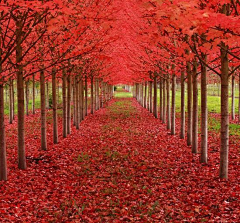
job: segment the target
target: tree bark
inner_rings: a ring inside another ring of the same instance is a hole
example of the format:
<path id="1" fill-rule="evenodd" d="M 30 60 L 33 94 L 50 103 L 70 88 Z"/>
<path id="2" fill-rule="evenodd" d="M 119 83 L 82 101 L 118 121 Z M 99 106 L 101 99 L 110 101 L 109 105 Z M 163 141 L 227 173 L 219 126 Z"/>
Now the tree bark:
<path id="1" fill-rule="evenodd" d="M 45 78 L 44 71 L 41 71 L 40 74 L 40 83 L 41 101 L 41 149 L 43 150 L 47 150 L 47 144 L 46 127 L 46 106 L 45 89 Z"/>
<path id="2" fill-rule="evenodd" d="M 221 138 L 220 159 L 220 168 L 219 175 L 221 179 L 227 179 L 228 177 L 228 164 L 229 144 L 229 110 L 228 106 L 229 90 L 229 82 L 228 84 L 229 78 L 229 69 L 228 52 L 227 54 L 228 47 L 223 43 L 221 43 Z"/>
<path id="3" fill-rule="evenodd" d="M 154 96 L 153 111 L 154 117 L 157 118 L 158 117 L 158 113 L 157 109 L 158 111 L 157 106 L 157 77 L 155 74 L 154 79 Z"/>
<path id="4" fill-rule="evenodd" d="M 72 87 L 71 89 L 72 84 L 71 82 L 71 78 L 70 74 L 68 74 L 67 81 L 67 134 L 71 134 L 71 93 Z"/>
<path id="5" fill-rule="evenodd" d="M 94 112 L 94 80 L 92 75 L 91 80 L 91 114 L 95 113 Z"/>
<path id="6" fill-rule="evenodd" d="M 160 77 L 160 120 L 163 120 L 163 79 L 164 78 Z"/>
<path id="7" fill-rule="evenodd" d="M 49 109 L 50 108 L 49 101 L 49 84 L 47 79 L 46 84 L 46 108 Z"/>
<path id="8" fill-rule="evenodd" d="M 239 123 L 240 121 L 240 73 L 239 76 L 239 91 L 238 100 L 239 98 L 238 103 L 238 113 Z"/>
<path id="9" fill-rule="evenodd" d="M 67 136 L 67 93 L 66 89 L 67 85 L 67 80 L 66 71 L 67 70 L 63 69 L 62 74 L 62 95 L 63 111 L 62 123 L 63 127 L 63 138 L 66 138 Z"/>
<path id="10" fill-rule="evenodd" d="M 231 116 L 232 120 L 235 120 L 235 77 L 233 74 L 232 79 L 232 96 L 231 111 Z"/>
<path id="11" fill-rule="evenodd" d="M 208 118 L 207 99 L 207 69 L 205 65 L 203 64 L 201 64 L 201 149 L 200 162 L 203 163 L 207 163 L 208 161 Z M 207 61 L 207 56 L 203 54 L 203 58 L 206 63 Z"/>
<path id="12" fill-rule="evenodd" d="M 176 76 L 174 73 L 172 76 L 172 105 L 171 120 L 171 135 L 175 135 L 176 133 L 175 127 L 176 111 L 176 105 L 175 101 L 176 95 Z"/>
<path id="13" fill-rule="evenodd" d="M 4 80 L 0 79 L 0 181 L 5 180 L 6 182 L 7 178 L 7 166 L 6 149 L 6 144 L 5 131 L 4 112 L 4 90 L 3 81 Z M 2 66 L 0 63 L 0 74 L 2 71 Z M 0 50 L 0 61 L 1 59 L 1 48 Z M 1 64 L 1 60 L 0 62 Z"/>
<path id="14" fill-rule="evenodd" d="M 75 76 L 75 80 L 76 92 L 76 129 L 79 129 L 80 120 L 79 111 L 79 97 L 80 99 L 79 94 L 79 76 Z"/>
<path id="15" fill-rule="evenodd" d="M 13 114 L 12 118 L 14 121 L 15 117 L 15 99 L 14 84 L 14 80 L 12 80 L 12 116 Z"/>
<path id="16" fill-rule="evenodd" d="M 29 113 L 29 80 L 26 80 L 25 83 L 25 91 L 26 105 L 26 114 L 28 117 Z"/>
<path id="17" fill-rule="evenodd" d="M 152 81 L 149 82 L 150 98 L 150 113 L 153 113 L 153 103 L 152 90 Z"/>
<path id="18" fill-rule="evenodd" d="M 89 115 L 88 114 L 88 88 L 87 79 L 87 75 L 85 78 L 85 116 Z"/>
<path id="19" fill-rule="evenodd" d="M 52 73 L 52 99 L 53 115 L 53 140 L 54 144 L 57 144 L 58 142 L 58 126 L 57 109 L 57 96 L 56 92 L 57 88 L 56 83 L 56 70 L 57 69 L 53 68 Z"/>
<path id="20" fill-rule="evenodd" d="M 35 114 L 35 75 L 33 75 L 32 84 L 32 114 Z"/>
<path id="21" fill-rule="evenodd" d="M 76 113 L 76 77 L 74 77 L 73 80 L 73 107 L 74 105 L 73 112 L 73 120 L 74 126 L 77 126 Z"/>
<path id="22" fill-rule="evenodd" d="M 188 99 L 187 104 L 188 115 L 187 132 L 187 144 L 188 146 L 192 145 L 192 78 L 191 67 L 190 62 L 187 62 L 187 77 L 188 81 L 187 86 L 188 86 L 187 91 L 187 96 L 188 94 L 187 101 Z"/>
<path id="23" fill-rule="evenodd" d="M 185 138 L 185 79 L 183 70 L 181 73 L 181 123 L 180 138 L 183 139 Z"/>
<path id="24" fill-rule="evenodd" d="M 81 122 L 83 119 L 83 96 L 82 98 L 83 94 L 82 96 L 83 90 L 83 82 L 81 77 L 80 76 L 79 85 L 79 121 Z"/>
<path id="25" fill-rule="evenodd" d="M 10 79 L 9 84 L 9 123 L 12 124 L 13 122 L 13 98 L 12 89 L 13 87 L 12 83 L 12 79 Z"/>
<path id="26" fill-rule="evenodd" d="M 170 82 L 169 73 L 167 76 L 167 130 L 170 130 L 171 128 L 171 116 L 170 112 L 171 114 L 170 109 L 171 111 L 170 106 Z"/>
<path id="27" fill-rule="evenodd" d="M 166 80 L 167 79 L 163 78 L 163 117 L 162 122 L 165 123 L 166 123 Z"/>
<path id="28" fill-rule="evenodd" d="M 193 81 L 193 114 L 192 131 L 193 129 L 192 138 L 192 153 L 198 153 L 198 91 L 197 74 L 197 63 L 195 60 L 193 63 L 192 79 Z"/>
<path id="29" fill-rule="evenodd" d="M 145 83 L 145 87 L 144 91 L 145 89 L 145 93 L 144 96 L 145 94 L 144 99 L 144 108 L 147 108 L 147 80 Z"/>
<path id="30" fill-rule="evenodd" d="M 17 83 L 17 87 L 18 107 L 18 165 L 19 169 L 26 169 L 26 164 L 25 145 L 25 127 L 24 122 L 25 124 L 24 111 L 24 80 L 23 75 L 22 54 L 22 23 L 21 18 L 19 18 L 21 19 L 16 21 L 16 57 Z"/>

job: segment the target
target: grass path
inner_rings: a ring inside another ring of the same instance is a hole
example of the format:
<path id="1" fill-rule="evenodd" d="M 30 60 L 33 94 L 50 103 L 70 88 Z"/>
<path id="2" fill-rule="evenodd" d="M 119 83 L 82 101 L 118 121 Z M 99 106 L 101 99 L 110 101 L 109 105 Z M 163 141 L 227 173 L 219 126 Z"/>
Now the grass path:
<path id="1" fill-rule="evenodd" d="M 166 130 L 166 126 L 144 109 L 132 98 L 116 98 L 111 101 L 108 107 L 88 116 L 81 124 L 80 132 L 73 128 L 72 134 L 67 139 L 62 139 L 58 145 L 51 145 L 46 153 L 40 152 L 36 146 L 32 150 L 28 146 L 28 170 L 24 171 L 17 170 L 16 165 L 12 164 L 8 183 L 0 183 L 0 216 L 1 222 L 17 221 L 26 222 L 144 222 L 221 222 L 231 220 L 237 222 L 239 218 L 239 170 L 237 149 L 232 150 L 230 160 L 230 181 L 219 181 L 218 176 L 218 150 L 214 136 L 210 138 L 211 155 L 208 165 L 201 165 L 198 161 L 198 156 L 192 156 L 190 148 L 186 146 L 185 140 L 179 140 L 178 136 L 170 136 Z M 40 161 L 35 161 L 38 156 L 42 157 Z"/>

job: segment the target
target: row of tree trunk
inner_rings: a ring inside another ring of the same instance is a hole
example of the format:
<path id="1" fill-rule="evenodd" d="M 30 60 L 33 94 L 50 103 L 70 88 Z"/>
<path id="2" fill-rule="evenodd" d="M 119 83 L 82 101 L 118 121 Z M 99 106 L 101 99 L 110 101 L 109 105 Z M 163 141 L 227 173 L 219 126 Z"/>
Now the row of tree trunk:
<path id="1" fill-rule="evenodd" d="M 103 107 L 113 96 L 113 87 L 107 83 L 104 82 L 100 79 L 92 77 L 88 78 L 81 75 L 71 76 L 67 70 L 63 70 L 61 80 L 62 78 L 62 105 L 59 105 L 58 101 L 57 90 L 59 91 L 57 84 L 56 69 L 52 68 L 52 99 L 53 121 L 53 141 L 55 144 L 59 142 L 58 123 L 58 115 L 57 110 L 62 108 L 62 120 L 63 130 L 62 135 L 64 139 L 67 135 L 71 133 L 71 124 L 73 118 L 73 125 L 78 129 L 80 128 L 80 124 L 84 117 L 88 115 L 88 107 L 90 107 L 91 114 Z M 17 80 L 18 114 L 18 165 L 20 169 L 26 169 L 25 142 L 25 126 L 24 103 L 26 106 L 26 112 L 27 116 L 29 109 L 27 105 L 29 101 L 29 80 L 24 83 L 23 74 L 20 67 Z M 49 107 L 49 82 L 45 80 L 45 76 L 44 71 L 40 71 L 40 87 L 41 109 L 41 150 L 47 150 L 47 127 L 46 120 L 47 110 Z M 4 118 L 4 82 L 0 82 L 0 180 L 7 180 L 6 146 Z M 14 117 L 14 87 L 13 80 L 10 80 L 9 95 L 10 111 L 9 118 L 11 124 Z M 35 93 L 36 81 L 34 76 L 32 82 L 32 99 L 33 97 L 32 113 L 35 114 Z M 90 80 L 90 103 L 88 104 L 89 99 L 88 80 Z"/>
<path id="2" fill-rule="evenodd" d="M 187 63 L 186 69 L 187 74 L 186 78 L 183 71 L 181 75 L 181 121 L 180 138 L 185 139 L 185 130 L 187 133 L 187 145 L 192 147 L 192 153 L 196 154 L 200 152 L 200 163 L 208 163 L 208 121 L 207 98 L 207 67 L 201 64 L 201 141 L 200 150 L 199 152 L 198 137 L 198 110 L 199 112 L 198 97 L 197 62 L 195 60 L 193 64 Z M 175 100 L 176 94 L 176 76 L 172 74 L 171 79 L 168 74 L 161 74 L 159 75 L 155 74 L 150 81 L 147 81 L 143 83 L 136 83 L 133 91 L 133 95 L 142 106 L 150 111 L 158 119 L 158 110 L 159 108 L 159 117 L 162 123 L 166 123 L 167 130 L 170 130 L 172 136 L 176 134 L 175 126 L 176 110 Z M 227 178 L 228 172 L 228 131 L 223 127 L 227 125 L 228 130 L 228 86 L 229 84 L 227 76 L 226 79 L 222 84 L 221 114 L 222 116 L 221 144 L 222 148 L 220 152 L 220 178 Z M 232 108 L 231 115 L 233 120 L 235 117 L 235 106 L 234 102 L 235 94 L 234 88 L 235 84 L 234 77 L 232 79 Z M 185 79 L 187 79 L 187 132 L 185 129 L 185 123 L 186 119 L 185 110 Z M 159 85 L 159 94 L 160 106 L 158 107 L 158 98 L 157 91 Z M 239 101 L 239 115 L 240 113 L 240 99 Z M 207 60 L 206 55 L 202 59 Z M 239 82 L 239 90 L 240 88 L 240 80 Z M 240 98 L 240 92 L 239 94 L 239 100 Z M 170 96 L 172 97 L 170 101 Z"/>

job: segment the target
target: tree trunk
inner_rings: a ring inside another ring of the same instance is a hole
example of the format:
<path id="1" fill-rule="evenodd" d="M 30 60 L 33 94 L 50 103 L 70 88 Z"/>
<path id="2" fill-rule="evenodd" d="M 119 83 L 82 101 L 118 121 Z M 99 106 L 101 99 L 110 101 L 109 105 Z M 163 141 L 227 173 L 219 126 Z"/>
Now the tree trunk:
<path id="1" fill-rule="evenodd" d="M 158 117 L 158 113 L 157 109 L 158 111 L 157 106 L 157 77 L 155 74 L 154 79 L 154 100 L 153 109 L 153 113 L 156 119 Z"/>
<path id="2" fill-rule="evenodd" d="M 203 63 L 201 66 L 201 149 L 200 162 L 203 163 L 207 163 L 208 161 L 208 118 L 207 99 L 207 69 L 205 65 Z M 205 54 L 203 58 L 206 63 L 207 61 L 207 57 Z"/>
<path id="3" fill-rule="evenodd" d="M 228 163 L 229 143 L 229 110 L 228 106 L 229 90 L 229 82 L 228 84 L 229 78 L 229 67 L 228 54 L 227 52 L 228 48 L 223 42 L 221 45 L 221 138 L 220 159 L 220 168 L 219 175 L 221 179 L 227 179 L 228 177 Z"/>
<path id="4" fill-rule="evenodd" d="M 6 145 L 5 130 L 4 113 L 4 91 L 3 80 L 0 79 L 0 181 L 5 180 L 6 182 L 7 178 L 7 167 L 6 150 Z M 0 63 L 0 74 L 2 71 L 2 66 Z M 1 49 L 0 51 L 0 61 L 1 59 Z"/>
<path id="5" fill-rule="evenodd" d="M 95 113 L 94 112 L 94 80 L 92 75 L 91 80 L 91 114 Z"/>
<path id="6" fill-rule="evenodd" d="M 75 76 L 75 80 L 76 92 L 76 129 L 79 129 L 80 120 L 79 111 L 79 77 L 77 76 Z"/>
<path id="7" fill-rule="evenodd" d="M 84 110 L 84 80 L 82 76 L 81 83 L 81 115 L 82 113 L 81 119 L 84 120 L 84 115 L 85 117 Z"/>
<path id="8" fill-rule="evenodd" d="M 231 116 L 232 120 L 235 120 L 235 77 L 233 74 L 232 79 L 232 96 L 231 111 Z"/>
<path id="9" fill-rule="evenodd" d="M 76 103 L 76 77 L 74 77 L 73 80 L 73 107 L 74 105 L 73 112 L 73 120 L 74 126 L 77 126 L 76 113 L 76 108 L 77 110 L 76 106 L 77 108 Z"/>
<path id="10" fill-rule="evenodd" d="M 187 101 L 188 99 L 187 103 L 188 117 L 187 136 L 187 144 L 188 146 L 192 145 L 192 78 L 191 67 L 190 62 L 187 62 L 187 77 L 188 81 L 187 86 L 188 86 L 187 91 L 188 96 Z"/>
<path id="11" fill-rule="evenodd" d="M 46 84 L 46 108 L 49 109 L 50 108 L 49 103 L 49 84 L 47 79 Z"/>
<path id="12" fill-rule="evenodd" d="M 192 131 L 193 129 L 192 138 L 192 153 L 198 153 L 198 90 L 197 73 L 197 63 L 195 60 L 193 63 L 192 81 L 193 79 L 193 114 Z"/>
<path id="13" fill-rule="evenodd" d="M 72 84 L 71 82 L 71 78 L 70 74 L 68 74 L 67 81 L 67 134 L 71 134 L 71 88 L 72 90 L 71 86 Z"/>
<path id="14" fill-rule="evenodd" d="M 41 101 L 41 149 L 43 150 L 47 150 L 47 145 L 46 128 L 46 106 L 45 89 L 45 80 L 44 71 L 41 71 L 40 74 L 40 83 Z"/>
<path id="15" fill-rule="evenodd" d="M 14 80 L 12 80 L 12 116 L 13 114 L 12 118 L 14 121 L 15 117 L 15 99 L 14 84 Z"/>
<path id="16" fill-rule="evenodd" d="M 163 117 L 162 122 L 165 123 L 166 123 L 166 80 L 167 79 L 163 78 Z"/>
<path id="17" fill-rule="evenodd" d="M 26 105 L 26 114 L 28 117 L 29 113 L 29 108 L 28 110 L 29 104 L 29 80 L 26 80 L 25 83 L 25 91 Z"/>
<path id="18" fill-rule="evenodd" d="M 67 91 L 66 93 L 67 81 L 66 71 L 67 70 L 63 69 L 62 74 L 62 96 L 63 112 L 62 122 L 63 128 L 63 138 L 66 138 L 67 136 Z"/>
<path id="19" fill-rule="evenodd" d="M 9 123 L 12 124 L 13 122 L 13 98 L 12 92 L 13 84 L 12 86 L 12 81 L 10 78 L 9 85 Z"/>
<path id="20" fill-rule="evenodd" d="M 153 102 L 152 98 L 153 100 L 152 93 L 152 81 L 149 82 L 149 86 L 150 92 L 149 91 L 150 95 L 150 113 L 153 113 Z"/>
<path id="21" fill-rule="evenodd" d="M 180 138 L 183 139 L 185 138 L 185 79 L 183 70 L 181 73 L 181 123 Z"/>
<path id="22" fill-rule="evenodd" d="M 57 69 L 53 68 L 52 75 L 52 99 L 53 115 L 53 140 L 54 144 L 57 144 L 58 142 L 58 127 L 57 110 L 57 96 L 56 92 L 57 88 L 56 83 L 56 70 Z"/>
<path id="23" fill-rule="evenodd" d="M 89 115 L 88 114 L 88 90 L 87 79 L 87 75 L 85 78 L 85 116 Z"/>
<path id="24" fill-rule="evenodd" d="M 239 101 L 238 106 L 238 113 L 239 123 L 240 121 L 240 73 L 239 76 L 239 95 L 238 98 L 239 100 L 238 103 Z"/>
<path id="25" fill-rule="evenodd" d="M 167 76 L 167 130 L 170 130 L 171 128 L 171 118 L 170 109 L 171 111 L 170 104 L 170 82 L 169 73 Z"/>
<path id="26" fill-rule="evenodd" d="M 80 78 L 79 83 L 79 121 L 81 122 L 83 119 L 83 99 L 82 95 L 83 91 L 83 85 L 82 78 Z"/>
<path id="27" fill-rule="evenodd" d="M 22 23 L 21 19 L 16 22 L 16 57 L 17 83 L 17 87 L 18 107 L 18 167 L 21 169 L 26 169 L 26 165 L 25 146 L 25 129 L 24 122 L 25 124 L 24 111 L 24 80 L 23 75 L 22 54 Z"/>
<path id="28" fill-rule="evenodd" d="M 175 101 L 176 93 L 176 77 L 174 73 L 172 76 L 172 106 L 171 121 L 171 135 L 175 135 L 176 134 L 175 127 L 176 111 L 176 105 Z"/>
<path id="29" fill-rule="evenodd" d="M 145 87 L 144 91 L 145 89 L 145 93 L 144 96 L 145 94 L 144 99 L 144 108 L 147 108 L 147 80 L 145 83 Z"/>
<path id="30" fill-rule="evenodd" d="M 32 114 L 35 114 L 35 75 L 33 75 L 32 84 Z"/>
<path id="31" fill-rule="evenodd" d="M 161 76 L 160 79 L 160 120 L 163 120 L 163 80 Z"/>

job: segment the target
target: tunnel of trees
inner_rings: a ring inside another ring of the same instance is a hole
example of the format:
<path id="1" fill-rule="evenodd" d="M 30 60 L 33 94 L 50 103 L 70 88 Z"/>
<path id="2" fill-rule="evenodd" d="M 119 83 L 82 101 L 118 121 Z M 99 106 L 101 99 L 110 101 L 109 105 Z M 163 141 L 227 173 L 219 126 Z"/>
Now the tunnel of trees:
<path id="1" fill-rule="evenodd" d="M 208 123 L 210 112 L 208 108 L 208 97 L 214 86 L 217 90 L 213 94 L 220 96 L 221 108 L 219 116 L 220 129 L 219 140 L 219 159 L 218 170 L 220 179 L 228 179 L 229 155 L 232 151 L 229 147 L 229 122 L 232 120 L 239 125 L 240 119 L 240 22 L 240 4 L 238 0 L 211 1 L 199 0 L 136 0 L 132 1 L 108 0 L 52 0 L 30 1 L 0 0 L 0 180 L 6 181 L 8 176 L 7 160 L 8 154 L 8 143 L 6 143 L 6 127 L 17 122 L 17 161 L 19 170 L 28 169 L 26 151 L 32 148 L 26 145 L 25 134 L 27 128 L 26 123 L 28 116 L 34 115 L 41 120 L 41 144 L 38 149 L 47 151 L 49 144 L 59 144 L 59 134 L 64 138 L 70 136 L 73 127 L 81 131 L 81 123 L 85 117 L 106 106 L 113 97 L 115 85 L 122 84 L 127 91 L 131 91 L 140 105 L 145 108 L 164 124 L 171 135 L 178 135 L 179 139 L 184 139 L 190 148 L 189 153 L 199 154 L 199 163 L 207 164 L 209 159 L 208 130 Z M 47 114 L 51 110 L 52 130 L 50 134 L 47 128 Z M 180 97 L 180 108 L 176 110 L 176 97 Z M 180 131 L 176 131 L 176 119 L 180 120 Z M 47 133 L 51 135 L 52 141 L 47 141 Z M 57 125 L 61 114 L 61 128 Z M 40 104 L 36 103 L 36 97 L 40 97 Z"/>

